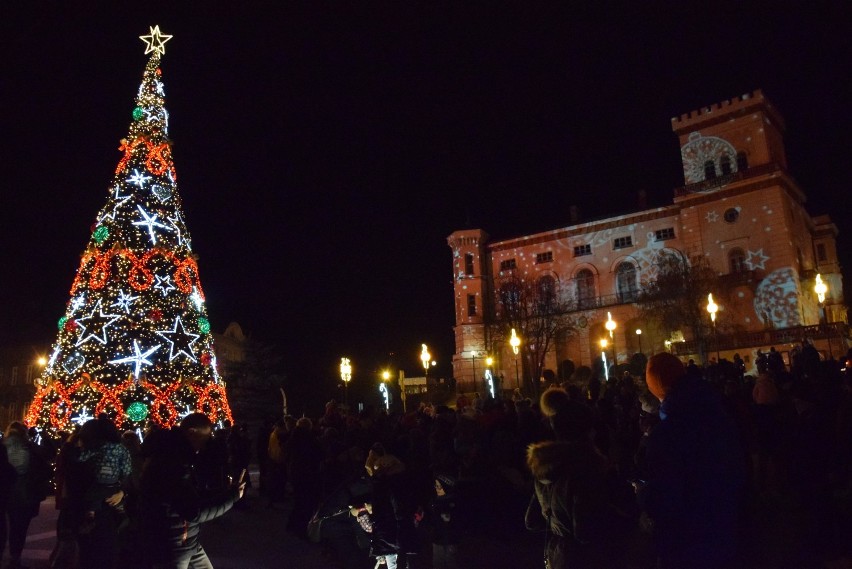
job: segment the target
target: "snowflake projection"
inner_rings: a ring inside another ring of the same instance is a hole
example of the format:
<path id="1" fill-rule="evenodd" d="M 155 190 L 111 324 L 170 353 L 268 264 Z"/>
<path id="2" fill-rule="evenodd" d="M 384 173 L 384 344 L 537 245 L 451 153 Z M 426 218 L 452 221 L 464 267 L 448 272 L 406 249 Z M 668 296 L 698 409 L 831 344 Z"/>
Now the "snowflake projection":
<path id="1" fill-rule="evenodd" d="M 762 248 L 755 251 L 749 250 L 746 258 L 744 262 L 750 270 L 760 269 L 764 270 L 766 269 L 765 264 L 770 258 L 763 253 L 763 249 Z"/>
<path id="2" fill-rule="evenodd" d="M 699 132 L 694 132 L 689 135 L 689 140 L 681 149 L 684 177 L 687 184 L 705 181 L 705 167 L 708 162 L 712 162 L 716 171 L 720 173 L 722 161 L 726 158 L 732 169 L 736 170 L 736 152 L 733 146 L 722 138 L 711 136 L 702 136 Z"/>
<path id="3" fill-rule="evenodd" d="M 708 212 L 705 216 L 705 218 L 708 223 L 714 223 L 718 221 L 719 215 L 715 210 Z"/>
<path id="4" fill-rule="evenodd" d="M 754 308 L 755 312 L 765 325 L 769 325 L 779 328 L 791 327 L 801 325 L 801 314 L 799 308 L 799 300 L 800 291 L 798 285 L 799 280 L 796 271 L 789 266 L 772 272 L 760 282 L 756 290 L 754 300 Z"/>

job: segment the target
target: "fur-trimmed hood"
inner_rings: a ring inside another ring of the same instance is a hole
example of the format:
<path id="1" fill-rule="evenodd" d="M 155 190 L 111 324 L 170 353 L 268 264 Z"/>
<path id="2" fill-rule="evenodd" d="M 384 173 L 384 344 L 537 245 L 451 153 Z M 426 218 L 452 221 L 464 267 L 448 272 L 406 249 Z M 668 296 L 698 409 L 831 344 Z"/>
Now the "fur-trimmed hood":
<path id="1" fill-rule="evenodd" d="M 527 448 L 527 464 L 535 479 L 541 482 L 550 482 L 595 470 L 604 471 L 606 466 L 606 458 L 597 451 L 591 442 L 546 441 L 532 444 Z"/>

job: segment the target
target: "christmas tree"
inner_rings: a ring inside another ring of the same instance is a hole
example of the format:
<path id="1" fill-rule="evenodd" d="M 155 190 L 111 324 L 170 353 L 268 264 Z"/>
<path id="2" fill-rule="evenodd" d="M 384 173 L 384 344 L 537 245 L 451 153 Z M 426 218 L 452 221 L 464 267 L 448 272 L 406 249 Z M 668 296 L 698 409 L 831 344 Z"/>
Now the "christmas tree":
<path id="1" fill-rule="evenodd" d="M 60 430 L 105 412 L 121 428 L 141 427 L 148 418 L 161 427 L 171 427 L 189 412 L 202 411 L 214 421 L 232 420 L 223 382 L 219 374 L 196 261 L 182 211 L 168 133 L 168 116 L 159 64 L 169 38 L 155 26 L 142 38 L 150 55 L 136 99 L 128 135 L 118 149 L 124 153 L 118 163 L 105 206 L 98 214 L 70 292 L 70 299 L 58 325 L 58 335 L 49 360 L 37 382 L 37 392 L 26 418 L 28 425 L 50 430 Z"/>

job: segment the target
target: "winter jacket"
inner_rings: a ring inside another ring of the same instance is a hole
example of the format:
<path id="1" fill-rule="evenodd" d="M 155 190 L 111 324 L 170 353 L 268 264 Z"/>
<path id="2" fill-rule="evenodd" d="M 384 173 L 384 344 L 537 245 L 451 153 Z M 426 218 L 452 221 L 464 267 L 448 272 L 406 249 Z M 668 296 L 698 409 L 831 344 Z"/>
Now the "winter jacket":
<path id="1" fill-rule="evenodd" d="M 229 510 L 238 498 L 238 491 L 235 487 L 216 491 L 206 491 L 199 488 L 199 474 L 195 459 L 197 455 L 179 430 L 159 432 L 154 440 L 146 440 L 147 449 L 142 450 L 149 455 L 144 466 L 140 480 L 140 502 L 139 507 L 142 525 L 150 542 L 150 551 L 166 556 L 176 550 L 192 550 L 197 547 L 201 524 L 221 516 Z"/>
<path id="2" fill-rule="evenodd" d="M 708 382 L 684 376 L 667 395 L 660 408 L 661 421 L 650 434 L 646 456 L 648 475 L 647 483 L 640 497 L 648 514 L 654 523 L 654 535 L 662 567 L 720 567 L 735 554 L 736 513 L 745 477 L 734 421 L 725 413 L 720 397 Z"/>
<path id="3" fill-rule="evenodd" d="M 526 516 L 526 527 L 531 530 L 542 529 L 549 523 L 548 529 L 551 535 L 546 545 L 552 568 L 573 567 L 572 563 L 594 563 L 602 560 L 614 516 L 614 512 L 609 501 L 605 482 L 607 461 L 589 441 L 568 442 L 560 441 L 548 441 L 531 445 L 528 450 L 528 464 L 535 479 L 535 500 L 531 501 Z"/>

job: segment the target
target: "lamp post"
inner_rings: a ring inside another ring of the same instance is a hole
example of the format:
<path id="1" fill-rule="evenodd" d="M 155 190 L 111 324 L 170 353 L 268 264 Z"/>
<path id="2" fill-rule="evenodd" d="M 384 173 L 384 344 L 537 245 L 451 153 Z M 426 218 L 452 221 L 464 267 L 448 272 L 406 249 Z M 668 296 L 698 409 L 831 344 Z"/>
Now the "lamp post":
<path id="1" fill-rule="evenodd" d="M 608 345 L 608 340 L 605 338 L 600 339 L 601 353 L 602 361 L 605 374 L 605 378 L 608 382 L 609 377 L 608 374 L 608 368 L 606 354 L 606 349 Z"/>
<path id="2" fill-rule="evenodd" d="M 828 291 L 828 287 L 822 279 L 821 274 L 817 274 L 814 290 L 817 295 L 819 307 L 820 324 L 827 324 L 827 316 L 824 305 L 826 295 Z M 828 337 L 829 357 L 833 359 L 831 340 L 831 334 L 829 333 Z"/>
<path id="3" fill-rule="evenodd" d="M 475 361 L 478 354 L 478 352 L 474 350 L 471 351 L 472 367 L 472 372 L 473 374 L 472 379 L 475 391 L 477 389 L 476 376 L 475 365 Z"/>
<path id="4" fill-rule="evenodd" d="M 716 314 L 719 308 L 717 304 L 713 301 L 712 293 L 708 293 L 708 303 L 706 308 L 710 316 L 712 322 L 714 342 L 716 344 L 717 362 L 718 363 L 720 359 L 719 352 L 719 348 L 716 327 Z"/>
<path id="5" fill-rule="evenodd" d="M 672 344 L 671 340 L 668 340 L 668 339 L 664 341 L 664 344 L 667 351 L 671 352 L 671 348 Z"/>
<path id="6" fill-rule="evenodd" d="M 516 388 L 520 389 L 519 376 L 518 363 L 518 359 L 519 347 L 521 343 L 521 339 L 517 334 L 515 329 L 513 327 L 511 330 L 511 336 L 509 342 L 512 348 L 514 355 L 515 364 L 516 372 Z"/>
<path id="7" fill-rule="evenodd" d="M 616 322 L 613 320 L 610 312 L 607 312 L 607 322 L 605 323 L 605 327 L 609 333 L 613 348 L 613 363 L 617 365 L 617 356 L 616 345 L 614 339 L 614 331 L 617 326 Z"/>
<path id="8" fill-rule="evenodd" d="M 424 375 L 427 383 L 426 384 L 427 394 L 428 392 L 428 371 L 430 366 L 431 356 L 429 352 L 426 344 L 425 343 L 421 345 L 422 347 L 420 357 L 424 370 Z"/>
<path id="9" fill-rule="evenodd" d="M 381 375 L 382 382 L 380 383 L 379 390 L 383 397 L 384 402 L 386 407 L 386 411 L 389 411 L 389 402 L 390 404 L 389 390 L 387 384 L 390 378 L 390 373 L 388 370 L 384 370 Z"/>
<path id="10" fill-rule="evenodd" d="M 642 330 L 637 328 L 635 332 L 637 336 L 638 343 L 639 353 L 642 354 L 642 349 L 641 340 Z"/>
<path id="11" fill-rule="evenodd" d="M 341 378 L 344 383 L 345 391 L 345 401 L 347 408 L 349 404 L 348 393 L 348 386 L 351 379 L 352 373 L 352 369 L 351 362 L 349 358 L 343 357 L 340 363 L 340 374 Z"/>
<path id="12" fill-rule="evenodd" d="M 493 375 L 492 368 L 493 362 L 493 358 L 489 356 L 485 359 L 486 365 L 485 377 L 487 389 L 490 391 L 492 399 L 495 399 L 495 388 Z"/>

